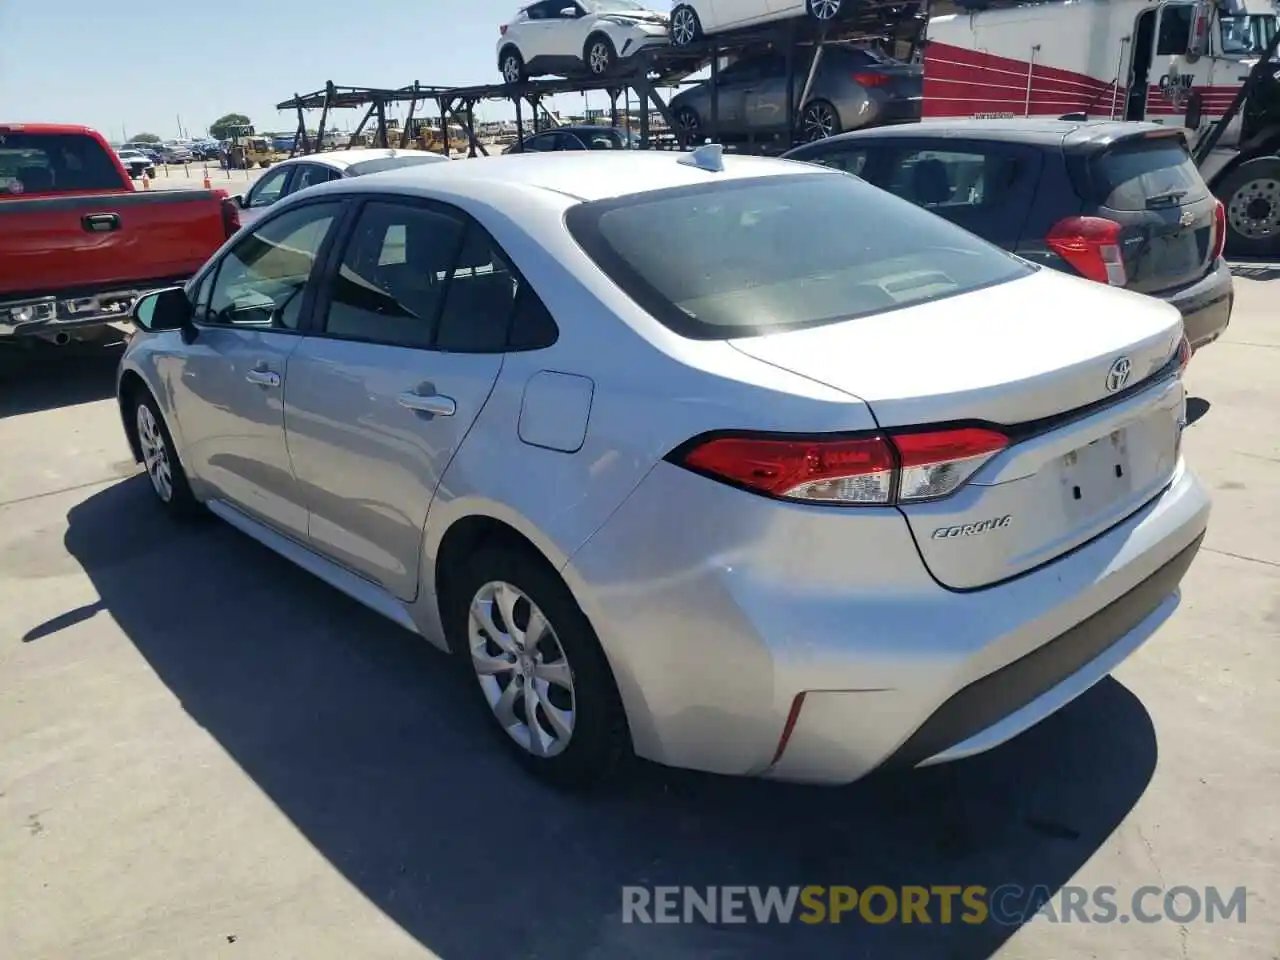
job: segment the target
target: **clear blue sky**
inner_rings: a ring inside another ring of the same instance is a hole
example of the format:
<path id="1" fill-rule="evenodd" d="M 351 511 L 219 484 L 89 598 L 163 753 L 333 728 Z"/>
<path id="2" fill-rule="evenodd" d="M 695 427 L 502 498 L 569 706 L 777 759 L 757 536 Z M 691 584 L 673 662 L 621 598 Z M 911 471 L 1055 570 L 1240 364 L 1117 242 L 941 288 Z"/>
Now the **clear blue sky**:
<path id="1" fill-rule="evenodd" d="M 178 116 L 192 136 L 203 135 L 208 125 L 226 112 L 245 112 L 260 130 L 293 130 L 297 116 L 276 111 L 275 104 L 293 95 L 321 89 L 327 79 L 342 85 L 396 87 L 412 83 L 458 85 L 499 82 L 495 55 L 498 29 L 522 4 L 522 0 L 168 0 L 157 3 L 122 3 L 117 0 L 0 0 L 0 121 L 80 122 L 99 129 L 110 139 L 149 131 L 165 138 L 178 136 Z M 496 102 L 478 108 L 482 119 L 513 117 L 510 104 Z M 555 107 L 566 112 L 580 112 L 585 104 L 582 95 L 561 97 Z M 361 117 L 359 111 L 339 111 L 339 128 L 354 128 Z M 607 108 L 606 95 L 591 93 L 587 106 Z M 654 0 L 654 8 L 667 9 L 669 0 Z"/>

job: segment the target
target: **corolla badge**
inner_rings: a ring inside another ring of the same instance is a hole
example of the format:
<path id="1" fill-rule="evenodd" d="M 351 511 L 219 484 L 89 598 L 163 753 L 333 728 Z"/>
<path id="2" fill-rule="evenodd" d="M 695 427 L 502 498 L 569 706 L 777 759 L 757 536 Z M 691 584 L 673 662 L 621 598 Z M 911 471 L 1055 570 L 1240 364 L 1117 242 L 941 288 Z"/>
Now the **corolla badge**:
<path id="1" fill-rule="evenodd" d="M 1126 356 L 1120 356 L 1112 364 L 1108 371 L 1105 382 L 1106 392 L 1113 393 L 1123 388 L 1129 381 L 1132 370 L 1132 361 Z"/>
<path id="2" fill-rule="evenodd" d="M 977 522 L 950 526 L 939 527 L 932 532 L 931 539 L 950 539 L 960 537 L 967 537 L 1009 527 L 1012 522 L 1012 515 L 1005 515 Z"/>

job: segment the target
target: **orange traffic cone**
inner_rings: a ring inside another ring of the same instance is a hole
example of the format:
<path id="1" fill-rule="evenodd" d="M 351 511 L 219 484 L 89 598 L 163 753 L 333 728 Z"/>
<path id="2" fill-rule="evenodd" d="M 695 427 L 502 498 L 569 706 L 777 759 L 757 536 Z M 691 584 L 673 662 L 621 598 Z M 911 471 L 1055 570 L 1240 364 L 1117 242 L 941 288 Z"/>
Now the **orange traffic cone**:
<path id="1" fill-rule="evenodd" d="M 210 174 L 207 165 L 204 168 L 204 172 L 202 185 L 204 189 L 212 189 Z"/>

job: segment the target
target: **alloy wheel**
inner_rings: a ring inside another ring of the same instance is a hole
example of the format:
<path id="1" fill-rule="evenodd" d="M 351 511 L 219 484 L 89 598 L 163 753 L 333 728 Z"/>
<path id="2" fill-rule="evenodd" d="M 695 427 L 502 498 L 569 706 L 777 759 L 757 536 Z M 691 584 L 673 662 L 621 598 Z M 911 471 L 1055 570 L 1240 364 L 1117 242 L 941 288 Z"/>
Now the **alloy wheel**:
<path id="1" fill-rule="evenodd" d="M 815 103 L 806 108 L 802 117 L 801 125 L 803 138 L 806 142 L 810 142 L 828 138 L 836 132 L 838 125 L 838 120 L 832 108 L 824 103 Z"/>
<path id="2" fill-rule="evenodd" d="M 839 14 L 842 4 L 841 0 L 809 0 L 809 8 L 812 16 L 819 21 L 829 21 L 835 19 Z"/>
<path id="3" fill-rule="evenodd" d="M 673 13 L 671 21 L 671 35 L 676 46 L 683 46 L 693 43 L 697 36 L 698 29 L 695 11 L 688 7 L 680 7 Z"/>
<path id="4" fill-rule="evenodd" d="M 686 108 L 678 112 L 675 119 L 678 126 L 685 134 L 685 140 L 688 146 L 696 146 L 700 131 L 700 124 L 698 116 L 692 109 Z"/>
<path id="5" fill-rule="evenodd" d="M 1280 235 L 1280 180 L 1260 178 L 1245 183 L 1232 195 L 1227 206 L 1227 214 L 1233 231 L 1250 240 L 1266 240 Z"/>
<path id="6" fill-rule="evenodd" d="M 593 75 L 601 76 L 609 72 L 611 64 L 610 50 L 604 40 L 596 40 L 589 49 L 588 64 L 590 70 Z"/>
<path id="7" fill-rule="evenodd" d="M 145 403 L 140 403 L 137 408 L 136 421 L 139 443 L 145 468 L 154 490 L 162 502 L 168 503 L 172 501 L 174 491 L 172 473 L 168 450 L 164 435 L 149 406 Z"/>
<path id="8" fill-rule="evenodd" d="M 507 83 L 516 83 L 520 82 L 521 76 L 521 68 L 520 63 L 514 55 L 509 55 L 503 59 L 502 72 L 504 79 Z"/>
<path id="9" fill-rule="evenodd" d="M 563 753 L 572 738 L 576 717 L 576 703 L 572 671 L 552 624 L 522 589 L 501 580 L 484 583 L 472 599 L 469 610 L 468 631 L 471 664 L 484 695 L 501 726 L 518 745 L 533 756 L 547 758 Z"/>

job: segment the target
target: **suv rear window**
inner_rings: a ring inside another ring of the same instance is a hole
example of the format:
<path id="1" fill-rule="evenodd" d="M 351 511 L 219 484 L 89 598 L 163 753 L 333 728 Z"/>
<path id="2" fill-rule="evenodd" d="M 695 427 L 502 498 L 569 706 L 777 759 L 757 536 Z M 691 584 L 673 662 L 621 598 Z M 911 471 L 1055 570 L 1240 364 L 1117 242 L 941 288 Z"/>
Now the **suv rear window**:
<path id="1" fill-rule="evenodd" d="M 826 172 L 743 179 L 638 194 L 574 206 L 565 217 L 570 233 L 607 275 L 649 313 L 680 336 L 705 340 L 750 336 L 833 323 L 962 294 L 1025 276 L 1034 268 L 943 219 L 848 175 Z"/>
<path id="2" fill-rule="evenodd" d="M 96 140 L 83 134 L 43 134 L 0 132 L 0 193 L 18 194 L 33 193 L 41 194 L 119 189 L 123 186 L 120 173 L 108 154 Z"/>
<path id="3" fill-rule="evenodd" d="M 1209 190 L 1182 141 L 1174 138 L 1156 139 L 1121 142 L 1091 162 L 1092 197 L 1086 198 L 1115 210 L 1140 210 L 1163 204 L 1184 204 L 1204 200 L 1209 194 Z"/>

